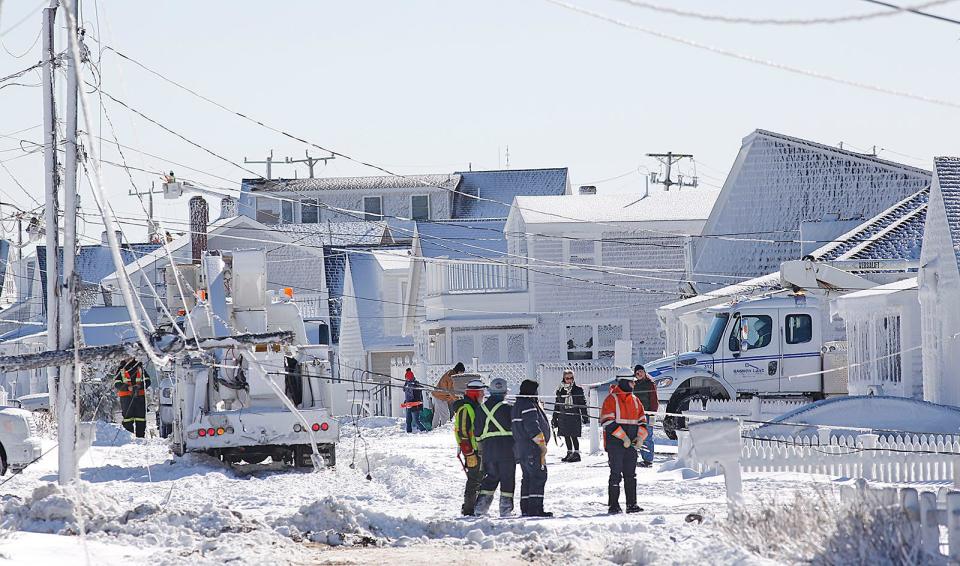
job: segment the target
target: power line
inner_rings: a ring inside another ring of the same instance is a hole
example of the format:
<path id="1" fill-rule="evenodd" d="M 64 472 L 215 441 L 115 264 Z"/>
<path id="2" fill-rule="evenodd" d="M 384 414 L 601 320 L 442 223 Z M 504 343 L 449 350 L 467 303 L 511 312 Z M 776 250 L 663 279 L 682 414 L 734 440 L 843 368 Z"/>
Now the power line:
<path id="1" fill-rule="evenodd" d="M 668 6 L 640 0 L 616 0 L 635 7 L 682 17 L 720 23 L 785 26 L 798 26 L 860 22 L 874 19 L 901 15 L 905 12 L 944 20 L 953 23 L 960 22 L 920 11 L 927 8 L 950 3 L 955 0 L 936 0 L 909 6 L 900 6 L 874 0 L 864 0 L 891 9 L 866 13 L 843 16 L 807 18 L 758 18 L 735 16 L 729 16 L 684 10 Z"/>
<path id="2" fill-rule="evenodd" d="M 544 0 L 565 9 L 654 37 L 730 58 L 808 77 L 875 92 L 914 100 L 956 109 L 960 107 L 960 103 L 858 81 L 779 63 L 726 49 L 712 46 L 695 41 L 631 23 L 560 0 Z"/>

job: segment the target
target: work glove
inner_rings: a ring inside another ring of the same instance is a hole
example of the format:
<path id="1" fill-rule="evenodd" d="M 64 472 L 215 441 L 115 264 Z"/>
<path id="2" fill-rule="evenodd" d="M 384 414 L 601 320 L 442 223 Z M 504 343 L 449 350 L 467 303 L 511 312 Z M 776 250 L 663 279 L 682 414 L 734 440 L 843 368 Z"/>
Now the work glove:
<path id="1" fill-rule="evenodd" d="M 479 457 L 475 454 L 466 455 L 465 460 L 466 466 L 469 468 L 476 468 L 479 464 Z"/>
<path id="2" fill-rule="evenodd" d="M 642 448 L 643 440 L 639 437 L 635 439 L 631 443 L 633 447 L 634 448 L 638 450 Z"/>
<path id="3" fill-rule="evenodd" d="M 627 437 L 622 438 L 623 446 L 625 449 L 629 449 L 632 445 L 632 441 Z"/>
<path id="4" fill-rule="evenodd" d="M 585 415 L 583 416 L 582 417 L 582 424 L 584 425 L 588 425 L 589 423 L 589 417 Z"/>

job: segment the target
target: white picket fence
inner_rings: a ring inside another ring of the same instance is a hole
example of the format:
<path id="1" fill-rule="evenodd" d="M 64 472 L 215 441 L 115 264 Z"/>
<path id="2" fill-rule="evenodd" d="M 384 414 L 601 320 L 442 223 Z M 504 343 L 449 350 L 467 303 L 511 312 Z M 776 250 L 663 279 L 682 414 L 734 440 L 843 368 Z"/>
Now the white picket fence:
<path id="1" fill-rule="evenodd" d="M 753 397 L 749 399 L 725 400 L 715 400 L 707 401 L 705 405 L 697 403 L 692 403 L 686 412 L 692 416 L 705 417 L 745 417 L 755 420 L 768 420 L 799 408 L 812 402 L 806 399 L 790 400 L 769 400 Z"/>
<path id="2" fill-rule="evenodd" d="M 743 472 L 795 472 L 860 478 L 888 482 L 953 481 L 960 469 L 960 436 L 942 435 L 881 436 L 874 434 L 862 434 L 855 436 L 834 436 L 830 430 L 822 429 L 818 437 L 779 437 L 759 439 L 742 438 L 739 462 Z M 699 458 L 688 433 L 681 430 L 678 439 L 678 466 L 691 468 L 701 473 L 715 468 L 715 462 Z"/>
<path id="3" fill-rule="evenodd" d="M 926 491 L 921 492 L 913 488 L 874 488 L 869 486 L 866 481 L 860 480 L 853 486 L 841 486 L 841 501 L 849 504 L 856 503 L 889 507 L 902 510 L 913 527 L 913 532 L 919 539 L 921 548 L 931 556 L 941 556 L 941 525 L 946 527 L 947 537 L 947 557 L 952 565 L 960 562 L 960 492 L 943 487 L 938 492 Z"/>

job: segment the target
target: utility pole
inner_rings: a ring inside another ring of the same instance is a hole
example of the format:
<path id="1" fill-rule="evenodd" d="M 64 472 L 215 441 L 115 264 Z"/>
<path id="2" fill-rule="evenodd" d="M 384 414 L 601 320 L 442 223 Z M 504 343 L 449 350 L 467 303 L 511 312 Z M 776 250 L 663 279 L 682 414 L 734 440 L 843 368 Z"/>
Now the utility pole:
<path id="1" fill-rule="evenodd" d="M 270 153 L 264 161 L 259 161 L 249 160 L 244 156 L 244 164 L 266 164 L 266 177 L 268 180 L 272 179 L 273 150 L 271 148 Z"/>
<path id="2" fill-rule="evenodd" d="M 135 196 L 139 199 L 143 195 L 148 195 L 148 228 L 147 241 L 152 242 L 159 233 L 158 228 L 153 219 L 154 217 L 154 207 L 153 194 L 163 194 L 164 190 L 155 190 L 155 183 L 151 182 L 151 187 L 148 191 L 140 192 L 134 189 L 128 190 L 128 196 Z"/>
<path id="3" fill-rule="evenodd" d="M 656 173 L 651 173 L 650 177 L 650 181 L 655 184 L 660 184 L 664 186 L 665 191 L 669 191 L 671 186 L 686 187 L 684 186 L 695 187 L 698 185 L 698 179 L 695 175 L 692 181 L 685 181 L 681 174 L 678 178 L 678 182 L 673 181 L 671 175 L 672 166 L 683 159 L 693 159 L 693 154 L 675 154 L 671 152 L 665 153 L 648 153 L 646 157 L 653 157 L 662 163 L 665 167 L 665 179 L 659 180 Z"/>
<path id="4" fill-rule="evenodd" d="M 316 163 L 322 161 L 325 166 L 327 161 L 335 159 L 336 156 L 332 154 L 328 157 L 322 157 L 316 158 L 309 156 L 309 151 L 305 151 L 306 158 L 304 159 L 295 160 L 289 157 L 285 157 L 285 163 L 290 164 L 303 163 L 307 163 L 309 170 L 309 178 L 314 179 L 314 167 Z M 269 168 L 268 170 L 268 179 L 269 177 Z"/>
<path id="5" fill-rule="evenodd" d="M 64 200 L 63 280 L 57 282 L 60 286 L 60 326 L 58 350 L 73 348 L 76 353 L 82 342 L 79 321 L 79 286 L 75 272 L 77 245 L 77 225 L 78 105 L 78 73 L 73 56 L 66 58 L 67 87 L 66 98 Z M 78 387 L 82 373 L 79 357 L 75 357 L 74 364 L 61 366 L 57 411 L 59 484 L 64 485 L 76 480 L 79 474 L 76 452 L 78 421 Z M 71 0 L 66 6 L 67 39 L 69 52 L 79 48 L 79 0 Z M 48 278 L 48 287 L 52 284 Z"/>
<path id="6" fill-rule="evenodd" d="M 44 155 L 45 183 L 46 265 L 46 304 L 47 344 L 48 350 L 59 350 L 59 278 L 57 257 L 58 253 L 58 177 L 57 143 L 55 97 L 55 69 L 56 55 L 54 37 L 57 0 L 51 0 L 51 5 L 43 10 L 42 31 L 43 72 L 42 77 Z M 49 405 L 56 418 L 57 394 L 59 375 L 59 367 L 49 367 L 48 372 L 48 383 Z"/>

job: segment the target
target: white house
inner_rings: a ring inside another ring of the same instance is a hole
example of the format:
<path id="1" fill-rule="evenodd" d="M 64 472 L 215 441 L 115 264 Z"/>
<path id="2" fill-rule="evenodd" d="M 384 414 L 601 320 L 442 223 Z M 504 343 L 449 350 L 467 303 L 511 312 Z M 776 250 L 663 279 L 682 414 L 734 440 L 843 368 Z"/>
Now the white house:
<path id="1" fill-rule="evenodd" d="M 535 375 L 537 363 L 611 364 L 616 340 L 632 340 L 637 361 L 659 354 L 663 348 L 657 328 L 655 308 L 684 294 L 692 261 L 690 235 L 699 234 L 719 193 L 699 188 L 645 194 L 517 196 L 503 228 L 505 243 L 495 239 L 490 225 L 447 227 L 439 244 L 423 232 L 414 244 L 415 264 L 423 263 L 423 280 L 419 286 L 424 305 L 422 327 L 417 336 L 417 352 L 435 374 L 460 360 L 467 364 L 476 357 L 481 365 L 513 380 Z M 460 230 L 460 241 L 452 232 Z"/>
<path id="2" fill-rule="evenodd" d="M 960 405 L 960 313 L 960 213 L 960 157 L 937 157 L 934 161 L 935 169 L 931 189 L 921 256 L 921 269 L 918 277 L 922 332 L 922 348 L 925 400 L 951 405 Z"/>
<path id="3" fill-rule="evenodd" d="M 829 241 L 849 230 L 851 220 L 869 218 L 930 185 L 931 176 L 928 171 L 854 152 L 764 130 L 756 130 L 745 138 L 698 244 L 696 272 L 700 274 L 717 274 L 748 279 L 777 271 L 783 261 L 798 259 L 803 256 L 801 229 L 806 222 L 830 219 L 829 223 L 821 223 L 818 230 L 805 230 L 808 237 Z M 714 289 L 723 285 L 701 286 L 698 290 Z"/>

